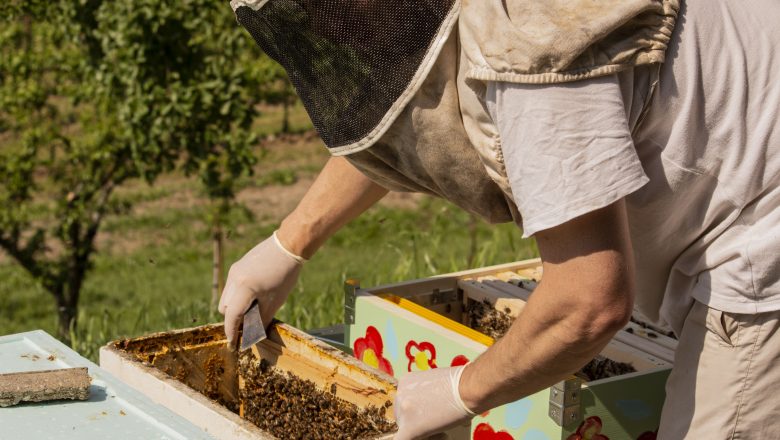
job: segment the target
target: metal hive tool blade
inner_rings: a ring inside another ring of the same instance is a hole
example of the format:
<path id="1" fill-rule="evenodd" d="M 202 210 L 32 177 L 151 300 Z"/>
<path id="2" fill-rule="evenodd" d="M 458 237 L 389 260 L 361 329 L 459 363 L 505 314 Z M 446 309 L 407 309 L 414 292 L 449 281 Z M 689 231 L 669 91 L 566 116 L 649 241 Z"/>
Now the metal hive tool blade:
<path id="1" fill-rule="evenodd" d="M 243 332 L 242 341 L 240 346 L 240 350 L 243 351 L 251 347 L 261 341 L 267 338 L 264 326 L 262 322 L 258 301 L 254 301 L 252 305 L 246 313 L 245 313 L 243 321 Z"/>

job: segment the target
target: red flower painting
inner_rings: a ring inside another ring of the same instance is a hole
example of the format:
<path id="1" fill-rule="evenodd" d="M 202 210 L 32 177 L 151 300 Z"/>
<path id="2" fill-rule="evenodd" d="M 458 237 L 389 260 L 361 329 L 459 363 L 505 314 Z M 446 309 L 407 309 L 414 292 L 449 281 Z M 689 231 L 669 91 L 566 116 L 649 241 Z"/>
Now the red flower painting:
<path id="1" fill-rule="evenodd" d="M 453 367 L 457 366 L 466 365 L 469 361 L 469 360 L 466 356 L 462 355 L 458 355 L 452 359 L 450 366 Z"/>
<path id="2" fill-rule="evenodd" d="M 367 326 L 365 337 L 356 339 L 353 346 L 353 352 L 354 356 L 368 365 L 381 370 L 393 376 L 393 369 L 388 360 L 383 357 L 383 343 L 381 335 L 376 328 L 372 326 Z"/>
<path id="3" fill-rule="evenodd" d="M 409 341 L 406 346 L 405 353 L 409 361 L 408 366 L 408 371 L 423 371 L 435 368 L 437 368 L 436 361 L 436 348 L 429 342 L 422 342 L 418 343 L 414 341 Z"/>
<path id="4" fill-rule="evenodd" d="M 609 437 L 600 433 L 603 426 L 601 419 L 597 416 L 591 416 L 584 420 L 579 426 L 576 432 L 567 437 L 567 440 L 609 440 Z"/>
<path id="5" fill-rule="evenodd" d="M 473 436 L 473 440 L 515 440 L 508 432 L 504 431 L 495 432 L 492 426 L 487 423 L 480 423 L 475 429 Z"/>

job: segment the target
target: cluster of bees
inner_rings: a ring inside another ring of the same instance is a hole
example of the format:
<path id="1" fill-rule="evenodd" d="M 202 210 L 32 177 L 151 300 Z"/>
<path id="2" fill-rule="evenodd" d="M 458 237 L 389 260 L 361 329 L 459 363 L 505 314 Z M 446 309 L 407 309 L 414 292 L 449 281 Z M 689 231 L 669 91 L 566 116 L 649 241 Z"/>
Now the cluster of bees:
<path id="1" fill-rule="evenodd" d="M 239 361 L 239 373 L 245 381 L 239 397 L 244 404 L 244 418 L 277 437 L 285 439 L 350 440 L 374 436 L 396 430 L 395 424 L 387 421 L 385 417 L 386 408 L 369 407 L 364 409 L 335 396 L 335 388 L 325 391 L 318 389 L 313 382 L 298 377 L 289 372 L 283 373 L 275 370 L 264 360 L 258 363 L 251 355 L 243 355 Z"/>
<path id="2" fill-rule="evenodd" d="M 511 310 L 507 309 L 503 311 L 497 310 L 488 300 L 482 301 L 470 301 L 466 309 L 469 327 L 495 339 L 502 337 L 509 329 L 514 320 L 509 314 Z M 575 374 L 586 381 L 591 381 L 621 375 L 637 371 L 631 364 L 615 361 L 602 356 L 597 356 Z"/>

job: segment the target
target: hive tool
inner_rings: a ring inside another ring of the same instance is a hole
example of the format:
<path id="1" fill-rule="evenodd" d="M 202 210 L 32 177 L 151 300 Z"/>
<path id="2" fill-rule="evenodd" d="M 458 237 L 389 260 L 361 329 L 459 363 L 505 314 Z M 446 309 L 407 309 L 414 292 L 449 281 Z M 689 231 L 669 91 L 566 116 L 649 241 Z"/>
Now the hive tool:
<path id="1" fill-rule="evenodd" d="M 258 302 L 255 300 L 249 309 L 244 315 L 243 322 L 243 333 L 240 350 L 244 351 L 267 338 L 266 332 L 262 320 Z"/>

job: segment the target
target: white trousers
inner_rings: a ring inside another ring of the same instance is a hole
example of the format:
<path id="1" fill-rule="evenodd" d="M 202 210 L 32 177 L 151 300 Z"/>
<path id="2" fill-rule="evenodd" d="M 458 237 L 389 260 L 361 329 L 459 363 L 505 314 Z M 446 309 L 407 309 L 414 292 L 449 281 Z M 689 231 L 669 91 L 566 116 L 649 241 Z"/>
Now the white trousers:
<path id="1" fill-rule="evenodd" d="M 681 333 L 674 366 L 666 387 L 666 396 L 658 438 L 662 440 L 697 439 L 717 440 L 730 439 L 780 439 L 780 330 L 780 311 L 757 314 L 737 314 L 718 311 L 696 301 L 688 315 Z"/>

